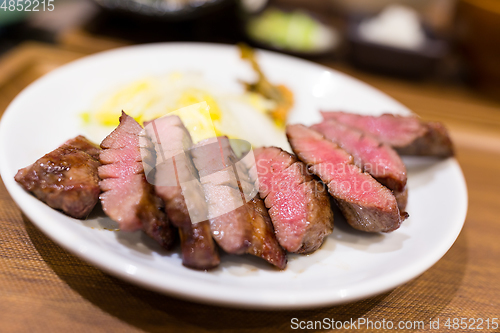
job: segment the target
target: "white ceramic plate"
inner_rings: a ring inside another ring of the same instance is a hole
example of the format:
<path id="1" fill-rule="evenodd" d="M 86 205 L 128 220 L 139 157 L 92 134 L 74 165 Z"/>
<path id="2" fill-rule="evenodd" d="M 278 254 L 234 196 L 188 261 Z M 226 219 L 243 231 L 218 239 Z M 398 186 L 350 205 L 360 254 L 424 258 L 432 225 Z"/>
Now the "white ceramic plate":
<path id="1" fill-rule="evenodd" d="M 409 177 L 409 218 L 397 231 L 387 234 L 368 234 L 354 231 L 344 224 L 337 214 L 335 230 L 320 250 L 309 256 L 290 255 L 288 269 L 277 272 L 260 259 L 247 256 L 223 256 L 221 266 L 212 272 L 200 272 L 183 267 L 178 253 L 166 253 L 141 234 L 108 231 L 102 228 L 111 223 L 105 218 L 99 217 L 84 221 L 70 218 L 50 208 L 23 190 L 13 179 L 17 170 L 30 164 L 68 139 L 82 133 L 79 114 L 88 107 L 99 93 L 124 82 L 145 76 L 178 71 L 202 71 L 207 80 L 231 91 L 239 91 L 238 79 L 253 79 L 253 73 L 248 65 L 240 60 L 238 51 L 232 46 L 178 43 L 128 47 L 87 57 L 55 70 L 26 88 L 11 104 L 3 116 L 0 126 L 0 172 L 8 191 L 25 214 L 50 238 L 83 259 L 116 276 L 154 290 L 186 299 L 213 304 L 266 309 L 307 308 L 345 303 L 385 292 L 418 276 L 439 260 L 452 245 L 459 234 L 465 219 L 467 208 L 467 189 L 460 167 L 454 158 L 443 160 L 419 158 L 406 159 Z M 259 60 L 265 72 L 273 82 L 286 84 L 295 93 L 296 103 L 289 122 L 311 124 L 320 120 L 319 109 L 338 109 L 369 114 L 388 112 L 407 114 L 409 110 L 384 94 L 346 75 L 306 61 L 269 52 L 259 51 Z M 98 140 L 93 133 L 85 133 Z"/>

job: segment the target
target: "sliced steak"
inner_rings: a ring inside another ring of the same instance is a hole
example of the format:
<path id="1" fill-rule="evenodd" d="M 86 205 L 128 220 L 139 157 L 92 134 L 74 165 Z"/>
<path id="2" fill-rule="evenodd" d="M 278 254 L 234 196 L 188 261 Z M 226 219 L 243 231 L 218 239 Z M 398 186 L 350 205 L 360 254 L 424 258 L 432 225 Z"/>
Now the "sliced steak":
<path id="1" fill-rule="evenodd" d="M 268 209 L 279 242 L 288 252 L 303 253 L 311 253 L 321 246 L 325 237 L 333 231 L 333 216 L 327 192 L 320 182 L 307 173 L 306 166 L 294 156 L 276 147 L 266 147 L 254 150 L 258 174 L 260 195 Z"/>
<path id="2" fill-rule="evenodd" d="M 381 182 L 392 190 L 398 191 L 402 191 L 406 185 L 407 179 L 406 168 L 398 154 L 391 147 L 360 131 L 333 120 L 327 120 L 310 127 L 324 135 L 328 140 L 332 141 L 338 145 L 348 153 L 353 156 L 355 164 Z"/>
<path id="3" fill-rule="evenodd" d="M 101 149 L 82 136 L 77 136 L 53 151 L 47 154 L 28 167 L 19 170 L 15 177 L 16 181 L 26 190 L 32 193 L 39 199 L 53 208 L 61 210 L 68 215 L 80 219 L 87 217 L 98 201 L 100 192 L 98 172 L 99 162 L 95 157 Z"/>
<path id="4" fill-rule="evenodd" d="M 370 135 L 343 124 L 333 119 L 329 119 L 310 127 L 319 132 L 338 145 L 348 153 L 353 156 L 355 164 L 364 171 L 368 172 L 381 183 L 393 191 L 396 197 L 400 210 L 406 206 L 407 199 L 407 189 L 406 191 L 407 175 L 406 168 L 400 157 L 396 151 L 392 149 L 389 145 L 382 143 Z M 401 195 L 404 191 L 406 195 Z"/>
<path id="5" fill-rule="evenodd" d="M 280 269 L 285 269 L 287 262 L 286 253 L 282 246 L 278 242 L 272 222 L 264 202 L 258 195 L 258 187 L 256 163 L 254 154 L 250 153 L 239 159 L 230 148 L 231 155 L 228 157 L 237 170 L 238 178 L 238 184 L 242 193 L 242 198 L 249 201 L 245 204 L 248 208 L 252 230 L 252 235 L 251 244 L 247 252 L 251 254 L 262 258 Z M 221 138 L 225 144 L 229 146 L 229 142 L 227 138 Z"/>
<path id="6" fill-rule="evenodd" d="M 134 231 L 142 229 L 147 234 L 155 240 L 163 247 L 169 249 L 173 244 L 175 236 L 166 214 L 162 210 L 163 204 L 159 198 L 154 195 L 153 187 L 147 181 L 142 166 L 139 138 L 142 128 L 133 118 L 122 112 L 119 126 L 101 142 L 102 157 L 101 161 L 104 165 L 98 168 L 101 179 L 100 186 L 103 192 L 100 197 L 104 212 L 113 220 L 117 221 L 122 231 Z M 128 151 L 125 156 L 113 152 L 116 151 L 121 152 Z"/>
<path id="7" fill-rule="evenodd" d="M 453 156 L 453 146 L 447 130 L 441 123 L 435 122 L 425 122 L 414 116 L 402 116 L 390 114 L 384 114 L 380 116 L 367 116 L 342 112 L 322 112 L 323 119 L 333 119 L 371 135 L 378 140 L 391 146 L 397 150 L 397 152 L 403 155 L 415 155 L 438 156 L 444 157 Z"/>
<path id="8" fill-rule="evenodd" d="M 308 165 L 310 171 L 320 177 L 324 183 L 328 185 L 329 192 L 335 199 L 349 224 L 357 229 L 370 232 L 387 232 L 396 230 L 407 216 L 407 213 L 400 214 L 395 197 L 389 189 L 378 182 L 367 173 L 362 172 L 360 168 L 354 165 L 353 158 L 336 144 L 328 140 L 321 134 L 302 125 L 289 125 L 287 129 L 287 136 L 294 152 L 303 161 Z"/>
<path id="9" fill-rule="evenodd" d="M 402 155 L 434 156 L 445 157 L 453 156 L 454 152 L 453 145 L 447 130 L 443 124 L 439 122 L 421 122 L 422 127 L 425 128 L 425 134 L 416 138 L 411 144 L 403 146 L 395 147 L 397 152 Z"/>
<path id="10" fill-rule="evenodd" d="M 247 251 L 247 253 L 260 257 L 280 269 L 285 269 L 287 264 L 287 260 L 285 251 L 280 245 L 277 240 L 271 220 L 268 211 L 265 206 L 263 200 L 256 196 L 245 205 L 248 209 L 248 213 L 250 217 L 250 221 L 252 228 L 252 233 L 251 244 Z"/>
<path id="11" fill-rule="evenodd" d="M 173 115 L 160 118 L 145 124 L 146 135 L 153 144 L 157 158 L 156 169 L 154 180 L 156 194 L 165 202 L 165 209 L 172 223 L 179 228 L 183 265 L 192 268 L 205 270 L 217 267 L 220 262 L 218 251 L 211 234 L 210 223 L 204 218 L 208 215 L 202 188 L 198 180 L 198 174 L 192 163 L 190 155 L 186 153 L 192 146 L 191 137 L 178 116 Z M 199 216 L 203 218 L 192 221 L 191 217 L 196 218 Z"/>
<path id="12" fill-rule="evenodd" d="M 201 179 L 209 206 L 209 212 L 213 235 L 223 249 L 230 253 L 248 253 L 262 258 L 280 269 L 285 269 L 287 261 L 286 253 L 277 241 L 269 215 L 262 200 L 258 196 L 251 175 L 252 162 L 246 158 L 239 160 L 232 149 L 227 137 L 220 137 L 207 140 L 199 144 L 193 152 L 195 166 L 200 170 Z"/>
<path id="13" fill-rule="evenodd" d="M 246 252 L 251 243 L 252 233 L 252 228 L 248 218 L 248 213 L 242 197 L 234 169 L 228 158 L 232 153 L 230 146 L 220 138 L 212 138 L 203 141 L 195 145 L 191 152 L 194 164 L 198 170 L 208 206 L 208 214 L 212 232 L 212 235 L 222 249 L 229 253 L 242 254 Z"/>

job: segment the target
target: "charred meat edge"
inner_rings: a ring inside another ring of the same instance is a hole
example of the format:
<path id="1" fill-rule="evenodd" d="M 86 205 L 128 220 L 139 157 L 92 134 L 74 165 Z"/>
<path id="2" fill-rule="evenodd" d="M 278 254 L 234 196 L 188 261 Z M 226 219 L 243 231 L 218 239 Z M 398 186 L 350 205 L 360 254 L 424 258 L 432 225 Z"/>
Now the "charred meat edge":
<path id="1" fill-rule="evenodd" d="M 453 145 L 449 135 L 443 124 L 438 122 L 430 122 L 424 121 L 415 116 L 402 116 L 391 114 L 383 114 L 379 116 L 367 116 L 338 111 L 336 112 L 321 112 L 324 119 L 333 119 L 371 135 L 383 142 L 390 145 L 401 155 L 410 155 L 448 157 L 454 155 Z"/>
<path id="2" fill-rule="evenodd" d="M 62 211 L 69 216 L 80 219 L 86 218 L 98 201 L 100 192 L 98 172 L 99 162 L 97 158 L 100 148 L 91 142 L 82 135 L 69 140 L 53 151 L 45 155 L 30 166 L 19 170 L 14 178 L 23 188 L 51 207 Z"/>

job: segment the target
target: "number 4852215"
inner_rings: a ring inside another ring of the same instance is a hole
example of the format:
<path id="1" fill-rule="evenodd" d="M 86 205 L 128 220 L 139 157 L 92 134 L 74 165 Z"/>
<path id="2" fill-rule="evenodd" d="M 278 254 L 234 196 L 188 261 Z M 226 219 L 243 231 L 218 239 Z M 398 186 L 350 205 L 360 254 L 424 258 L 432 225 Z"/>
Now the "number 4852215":
<path id="1" fill-rule="evenodd" d="M 29 12 L 48 11 L 52 11 L 55 9 L 54 4 L 54 0 L 3 0 L 0 5 L 0 9 L 4 11 L 22 11 Z"/>
<path id="2" fill-rule="evenodd" d="M 455 329 L 453 330 L 461 329 L 463 330 L 468 329 L 470 330 L 497 329 L 499 326 L 498 318 L 489 318 L 485 319 L 479 318 L 448 318 L 445 323 L 444 326 L 449 329 Z"/>

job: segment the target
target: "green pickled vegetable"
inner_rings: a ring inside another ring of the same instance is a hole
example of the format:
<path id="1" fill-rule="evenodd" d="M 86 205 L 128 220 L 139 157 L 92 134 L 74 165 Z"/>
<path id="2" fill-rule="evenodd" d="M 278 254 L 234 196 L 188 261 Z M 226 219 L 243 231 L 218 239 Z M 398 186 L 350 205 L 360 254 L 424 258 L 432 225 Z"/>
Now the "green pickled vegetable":
<path id="1" fill-rule="evenodd" d="M 275 8 L 269 8 L 260 15 L 249 20 L 247 27 L 247 32 L 254 40 L 271 45 L 278 48 L 304 52 L 315 51 L 323 46 L 321 39 L 325 29 L 324 25 L 303 11 L 297 10 L 290 12 L 281 11 Z"/>

